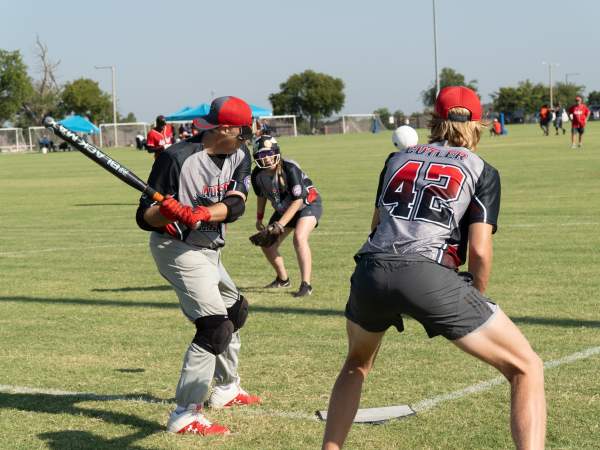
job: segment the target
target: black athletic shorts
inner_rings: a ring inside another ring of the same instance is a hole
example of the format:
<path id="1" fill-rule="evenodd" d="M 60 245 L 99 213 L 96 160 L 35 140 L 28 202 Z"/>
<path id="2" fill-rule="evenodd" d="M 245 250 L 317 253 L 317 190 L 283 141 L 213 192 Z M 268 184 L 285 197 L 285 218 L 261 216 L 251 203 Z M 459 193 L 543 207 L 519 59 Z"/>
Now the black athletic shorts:
<path id="1" fill-rule="evenodd" d="M 295 228 L 299 218 L 309 216 L 314 216 L 317 221 L 315 228 L 318 226 L 318 223 L 322 214 L 322 205 L 319 203 L 312 203 L 296 213 L 293 217 L 288 224 L 286 224 L 285 228 Z M 276 211 L 275 211 L 269 220 L 269 224 L 279 220 L 282 216 L 282 214 Z"/>
<path id="2" fill-rule="evenodd" d="M 585 127 L 572 127 L 571 132 L 573 133 L 571 134 L 576 134 L 576 133 L 580 135 L 584 134 Z"/>
<path id="3" fill-rule="evenodd" d="M 430 338 L 440 335 L 452 340 L 463 337 L 485 324 L 495 313 L 498 307 L 472 286 L 472 276 L 468 273 L 459 273 L 420 255 L 406 256 L 383 254 L 362 254 L 355 257 L 357 264 L 351 279 L 351 290 L 345 313 L 348 319 L 370 332 L 382 332 L 394 325 L 400 333 L 404 328 L 402 315 L 407 314 L 421 323 Z"/>

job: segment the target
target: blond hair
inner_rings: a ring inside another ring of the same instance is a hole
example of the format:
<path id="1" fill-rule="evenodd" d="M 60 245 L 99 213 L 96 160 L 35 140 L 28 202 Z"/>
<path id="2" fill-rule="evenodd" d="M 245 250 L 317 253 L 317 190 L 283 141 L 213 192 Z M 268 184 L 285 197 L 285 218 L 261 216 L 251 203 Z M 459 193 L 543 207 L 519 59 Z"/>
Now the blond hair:
<path id="1" fill-rule="evenodd" d="M 463 122 L 446 120 L 434 112 L 428 125 L 430 129 L 429 143 L 444 141 L 448 141 L 448 144 L 455 147 L 462 147 L 475 150 L 480 140 L 482 128 L 488 125 L 481 121 L 472 121 L 468 120 Z M 449 110 L 449 114 L 468 118 L 471 114 L 469 110 L 460 107 L 456 107 Z"/>

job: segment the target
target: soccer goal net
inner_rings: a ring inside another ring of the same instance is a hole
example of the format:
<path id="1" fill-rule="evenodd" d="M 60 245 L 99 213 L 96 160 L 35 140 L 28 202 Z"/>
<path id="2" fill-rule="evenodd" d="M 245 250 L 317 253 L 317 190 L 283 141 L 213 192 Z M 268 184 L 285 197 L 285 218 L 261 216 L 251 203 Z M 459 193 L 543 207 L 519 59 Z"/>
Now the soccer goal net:
<path id="1" fill-rule="evenodd" d="M 344 134 L 348 133 L 379 132 L 385 128 L 378 115 L 374 114 L 351 114 L 342 116 L 342 129 Z"/>
<path id="2" fill-rule="evenodd" d="M 282 136 L 297 136 L 298 132 L 297 133 L 296 115 L 278 115 L 276 116 L 267 116 L 259 117 L 259 122 L 265 124 L 268 132 L 273 136 L 277 137 Z"/>
<path id="3" fill-rule="evenodd" d="M 323 134 L 337 134 L 358 133 L 371 132 L 375 133 L 384 129 L 384 126 L 378 115 L 372 114 L 351 114 L 337 117 L 333 117 L 322 122 L 321 131 L 322 129 Z"/>
<path id="4" fill-rule="evenodd" d="M 44 127 L 28 127 L 28 145 L 31 150 L 46 151 L 52 152 L 55 151 L 70 151 L 75 149 L 70 144 L 57 137 L 54 133 Z M 100 134 L 94 134 L 96 135 L 81 133 L 76 133 L 88 142 L 96 146 L 100 146 Z"/>
<path id="5" fill-rule="evenodd" d="M 29 149 L 28 142 L 25 140 L 23 130 L 22 128 L 0 128 L 0 151 L 5 152 L 14 152 L 25 151 Z"/>
<path id="6" fill-rule="evenodd" d="M 44 146 L 50 151 L 58 147 L 59 143 L 61 142 L 59 138 L 57 143 L 57 137 L 50 131 L 44 127 L 28 127 L 28 136 L 29 148 L 32 150 L 41 150 Z"/>
<path id="7" fill-rule="evenodd" d="M 100 147 L 136 147 L 136 135 L 142 135 L 145 139 L 149 128 L 149 124 L 142 122 L 134 122 L 130 123 L 120 123 L 116 124 L 112 123 L 100 124 Z M 115 128 L 116 130 L 116 138 L 115 135 Z"/>

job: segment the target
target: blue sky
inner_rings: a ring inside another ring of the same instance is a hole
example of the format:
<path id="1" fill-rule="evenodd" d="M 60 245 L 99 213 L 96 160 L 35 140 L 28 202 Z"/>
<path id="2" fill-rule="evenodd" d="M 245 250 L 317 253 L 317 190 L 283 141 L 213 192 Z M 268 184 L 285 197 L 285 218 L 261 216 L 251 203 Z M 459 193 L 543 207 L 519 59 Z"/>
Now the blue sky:
<path id="1" fill-rule="evenodd" d="M 98 2 L 56 0 L 52 2 L 1 0 L 0 5 L 0 49 L 20 50 L 34 77 L 36 61 L 34 54 L 36 33 L 48 47 L 51 59 L 61 61 L 58 71 L 59 81 L 66 82 L 81 77 L 93 78 L 108 93 L 111 88 L 110 70 L 94 70 L 94 65 L 116 65 L 118 108 L 121 113 L 134 112 L 140 120 L 151 121 L 158 113 L 170 113 L 186 105 L 195 105 L 210 100 L 212 95 L 237 95 L 255 104 L 269 106 L 268 98 L 289 75 L 309 68 L 344 79 L 346 98 L 343 113 L 369 113 L 381 106 L 410 112 L 422 109 L 420 94 L 433 80 L 432 2 L 428 0 L 365 1 L 307 0 L 293 2 L 269 0 L 237 1 L 169 1 L 105 0 Z M 586 86 L 586 91 L 600 90 L 600 66 L 598 62 L 600 1 L 579 0 L 574 7 L 565 1 L 515 0 L 498 1 L 454 0 L 437 0 L 438 46 L 439 67 L 451 66 L 470 79 L 477 79 L 484 102 L 499 86 L 514 85 L 525 78 L 548 83 L 548 70 L 542 61 L 558 63 L 553 75 L 562 81 L 569 72 L 570 80 Z"/>

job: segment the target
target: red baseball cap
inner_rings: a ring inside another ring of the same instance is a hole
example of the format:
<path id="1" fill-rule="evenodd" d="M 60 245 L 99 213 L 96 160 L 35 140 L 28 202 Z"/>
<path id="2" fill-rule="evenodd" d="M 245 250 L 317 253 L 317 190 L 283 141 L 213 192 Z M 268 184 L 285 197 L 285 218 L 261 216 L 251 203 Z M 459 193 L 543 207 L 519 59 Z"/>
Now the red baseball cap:
<path id="1" fill-rule="evenodd" d="M 225 96 L 214 99 L 211 104 L 210 109 L 208 114 L 192 121 L 196 127 L 202 130 L 211 129 L 221 126 L 227 126 L 250 127 L 252 124 L 252 112 L 250 106 L 242 99 L 232 96 Z"/>
<path id="2" fill-rule="evenodd" d="M 479 121 L 482 117 L 482 109 L 480 100 L 476 92 L 464 86 L 451 86 L 441 89 L 436 100 L 435 106 L 435 110 L 444 120 L 459 121 Z M 462 116 L 448 116 L 449 110 L 457 107 L 466 108 L 471 114 L 469 119 Z"/>

